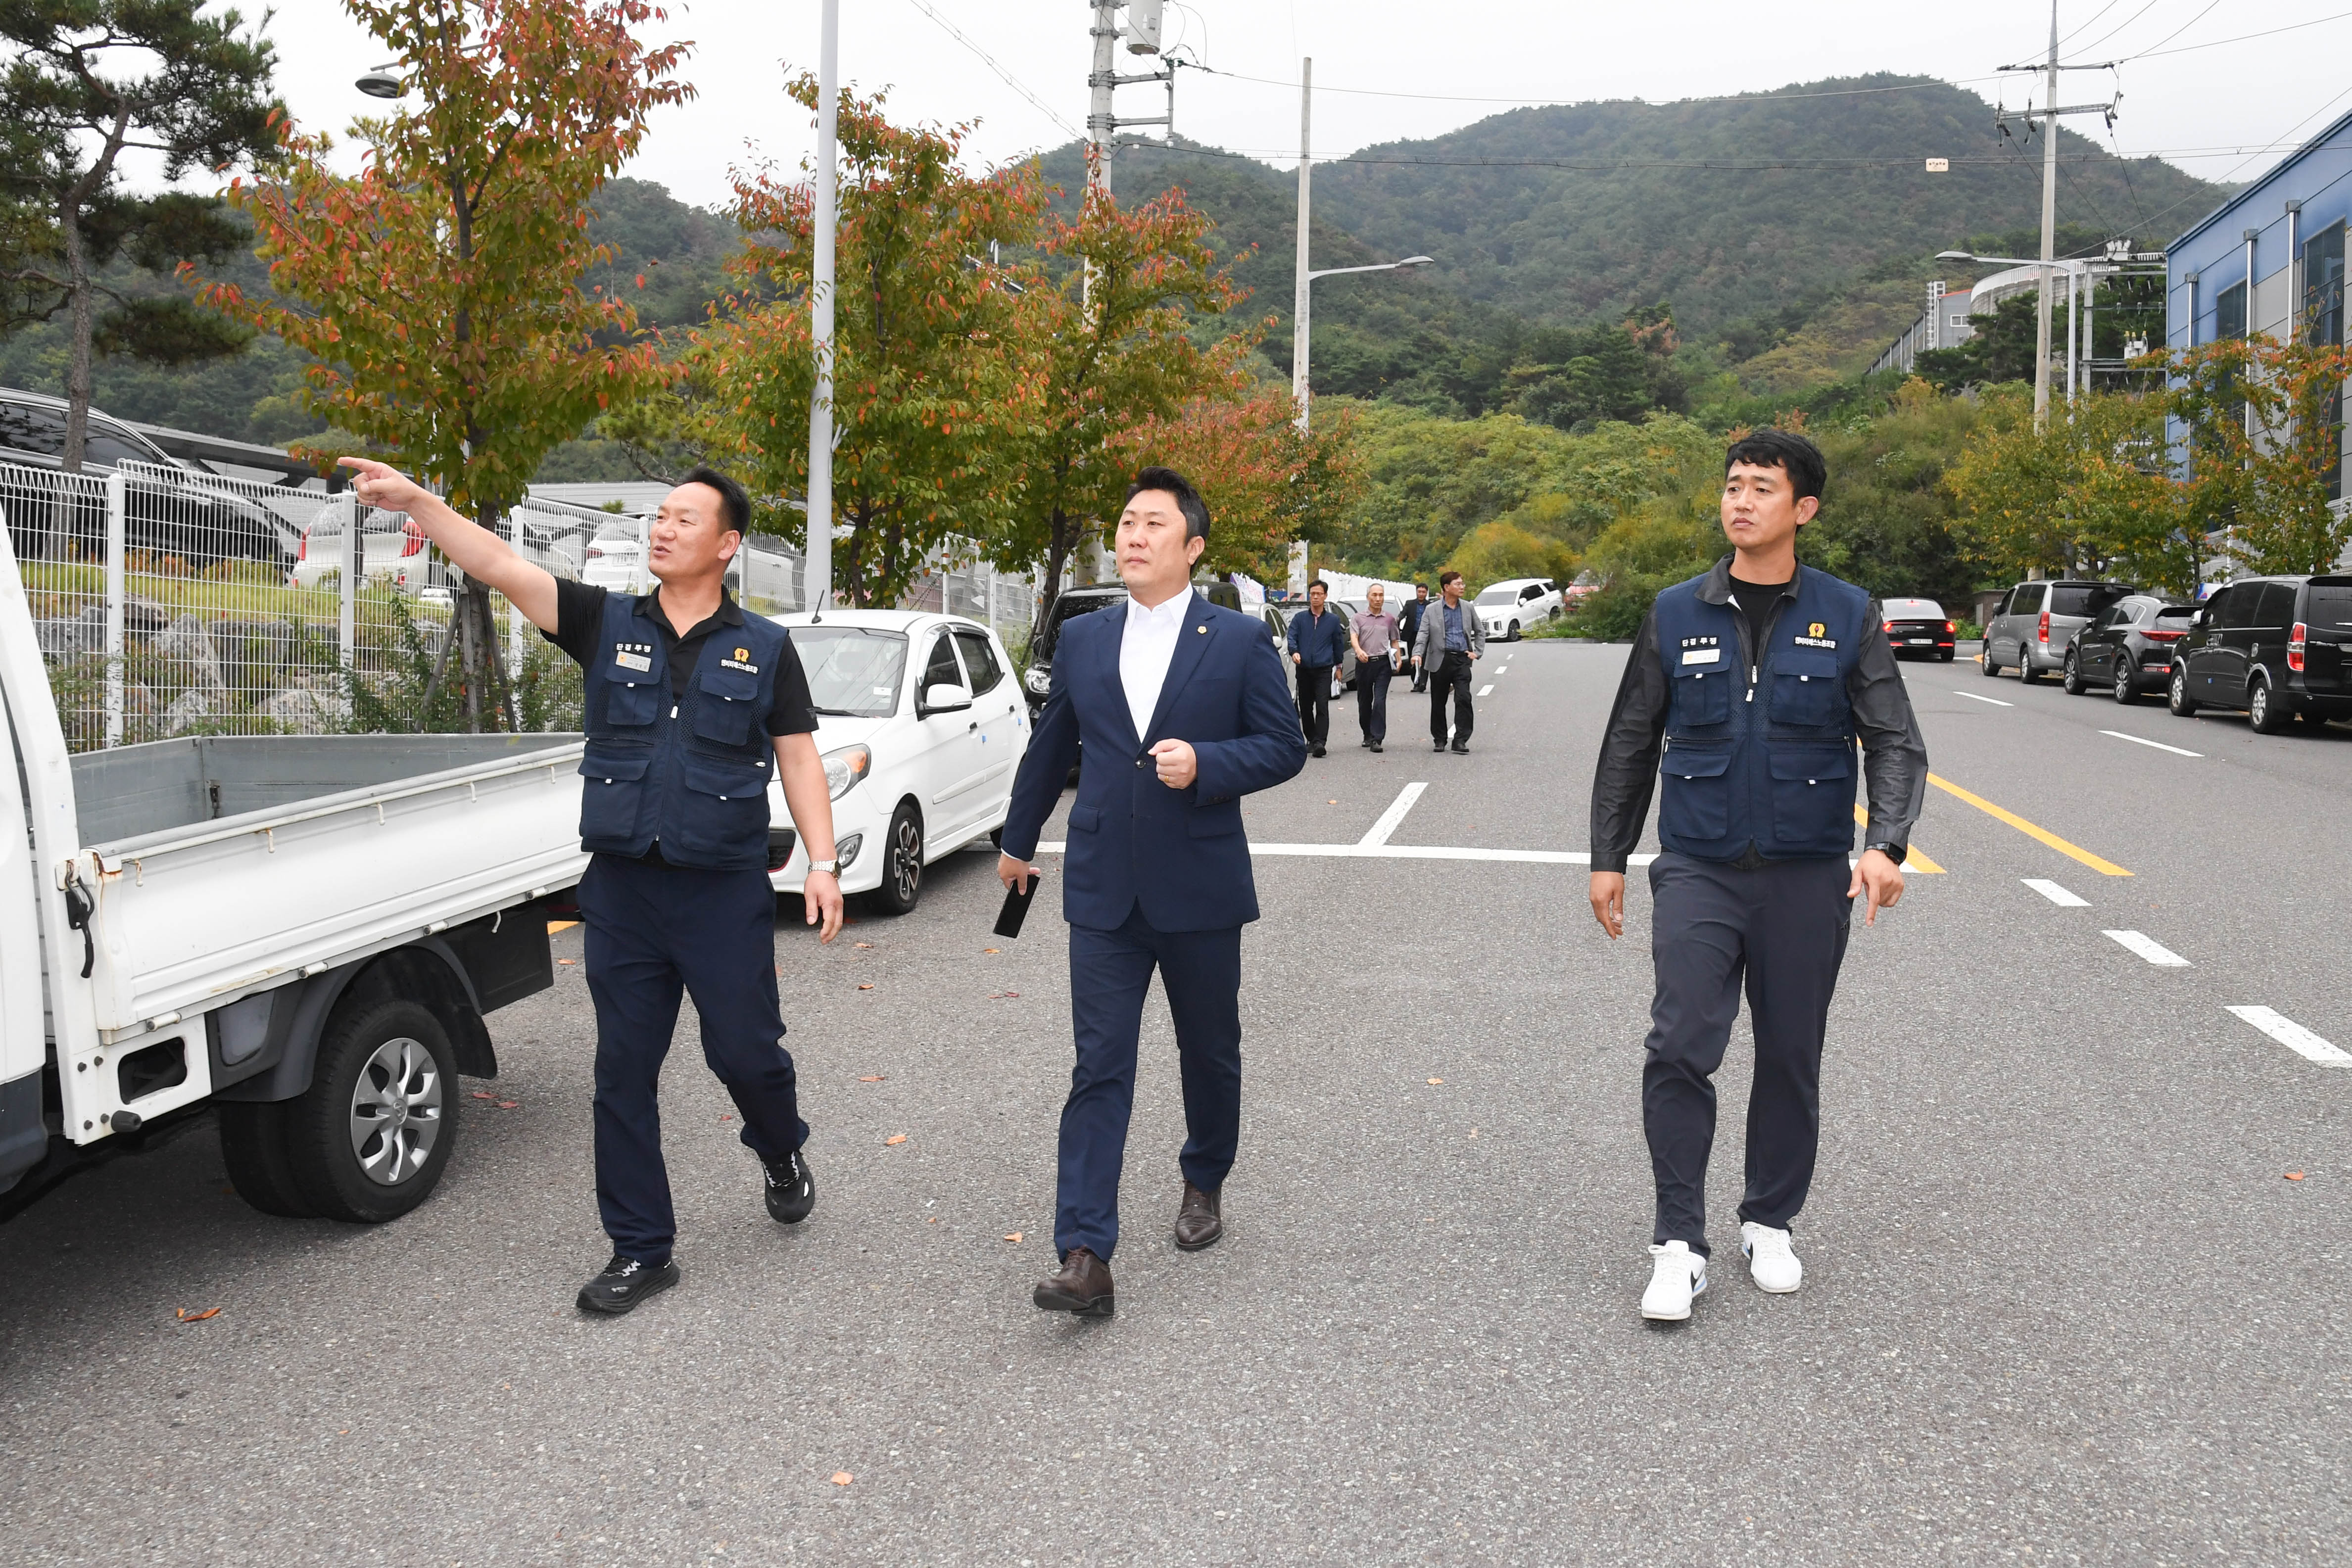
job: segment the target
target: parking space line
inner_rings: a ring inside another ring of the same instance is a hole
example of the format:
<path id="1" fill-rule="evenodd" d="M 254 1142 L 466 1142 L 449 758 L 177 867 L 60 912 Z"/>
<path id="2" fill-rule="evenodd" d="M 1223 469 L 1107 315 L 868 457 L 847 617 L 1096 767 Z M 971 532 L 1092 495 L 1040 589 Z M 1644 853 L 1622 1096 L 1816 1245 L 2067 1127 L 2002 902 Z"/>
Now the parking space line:
<path id="1" fill-rule="evenodd" d="M 1984 703 L 2007 707 L 2013 707 L 2015 704 L 1951 688 L 1953 695 Z"/>
<path id="2" fill-rule="evenodd" d="M 2352 1055 L 2268 1007 L 2260 1006 L 2229 1006 L 2225 1009 L 2311 1061 L 2328 1064 L 2352 1063 Z"/>
<path id="3" fill-rule="evenodd" d="M 1476 695 L 1481 697 L 1490 695 L 1494 688 L 1491 683 L 1479 688 Z"/>
<path id="4" fill-rule="evenodd" d="M 2102 730 L 2101 734 L 2188 758 L 2201 758 L 2203 754 L 2199 753 L 2123 732 Z"/>
<path id="5" fill-rule="evenodd" d="M 1907 847 L 1906 859 L 1902 863 L 1902 869 L 1929 874 L 1944 874 L 1947 869 L 1926 855 L 1915 844 Z M 1866 809 L 1858 802 L 1853 809 L 1856 824 L 1867 829 L 1869 820 Z"/>
<path id="6" fill-rule="evenodd" d="M 1590 865 L 1591 857 L 1588 852 L 1493 849 L 1480 847 L 1344 843 L 1251 842 L 1252 854 L 1263 856 L 1427 860 L 1566 865 Z M 1066 841 L 1043 841 L 1036 846 L 1036 855 L 1066 853 Z M 1634 853 L 1628 857 L 1629 867 L 1646 867 L 1658 857 L 1654 853 Z"/>
<path id="7" fill-rule="evenodd" d="M 2161 967 L 2190 967 L 2189 961 L 2162 946 L 2142 933 L 2135 930 L 2106 930 L 2102 933 L 2152 965 Z"/>
<path id="8" fill-rule="evenodd" d="M 1428 787 L 1427 781 L 1418 781 L 1407 784 L 1396 799 L 1359 841 L 1359 847 L 1374 847 L 1385 844 Z"/>
<path id="9" fill-rule="evenodd" d="M 2062 907 L 2089 907 L 2089 902 L 2052 880 L 2028 877 L 2021 879 L 2025 885 L 2041 894 L 2053 904 Z"/>
<path id="10" fill-rule="evenodd" d="M 2105 875 L 2115 876 L 2132 876 L 2132 873 L 2085 850 L 1930 772 L 1927 782 Z"/>

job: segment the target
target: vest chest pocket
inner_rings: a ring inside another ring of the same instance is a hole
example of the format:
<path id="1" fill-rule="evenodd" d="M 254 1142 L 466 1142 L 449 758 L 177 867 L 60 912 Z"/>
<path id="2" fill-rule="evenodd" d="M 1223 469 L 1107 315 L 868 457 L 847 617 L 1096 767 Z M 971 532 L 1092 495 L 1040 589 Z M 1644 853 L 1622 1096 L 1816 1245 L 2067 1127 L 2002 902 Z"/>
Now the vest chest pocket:
<path id="1" fill-rule="evenodd" d="M 761 677 L 746 671 L 719 667 L 700 672 L 697 677 L 698 698 L 693 728 L 698 737 L 730 746 L 742 746 L 749 733 L 751 709 L 759 695 Z"/>
<path id="2" fill-rule="evenodd" d="M 665 810 L 661 838 L 688 863 L 713 864 L 764 853 L 766 827 L 770 820 L 767 794 L 768 768 L 757 762 L 706 758 L 689 753 L 680 760 L 680 797 Z"/>
<path id="3" fill-rule="evenodd" d="M 659 716 L 663 690 L 650 677 L 634 681 L 623 681 L 608 677 L 605 683 L 605 720 L 608 725 L 627 727 L 652 726 Z"/>
<path id="4" fill-rule="evenodd" d="M 1659 825 L 1662 835 L 1709 841 L 1719 840 L 1729 831 L 1730 780 L 1727 774 L 1732 754 L 1729 747 L 1719 743 L 1709 747 L 1667 746 L 1659 763 L 1663 786 L 1659 809 Z"/>
<path id="5" fill-rule="evenodd" d="M 650 757 L 644 755 L 615 755 L 591 751 L 584 755 L 578 769 L 583 779 L 580 829 L 583 841 L 631 840 L 635 831 Z"/>
<path id="6" fill-rule="evenodd" d="M 1814 745 L 1770 748 L 1769 758 L 1773 806 L 1772 836 L 1782 846 L 1808 848 L 1816 852 L 1835 852 L 1851 847 L 1853 824 L 1853 753 L 1849 747 Z"/>
<path id="7" fill-rule="evenodd" d="M 1703 668 L 1675 667 L 1671 672 L 1671 719 L 1675 731 L 1726 723 L 1729 717 L 1734 674 L 1734 661 L 1727 656 L 1717 665 Z"/>
<path id="8" fill-rule="evenodd" d="M 1784 651 L 1774 663 L 1770 720 L 1775 725 L 1817 728 L 1833 723 L 1843 695 L 1835 655 L 1809 650 Z"/>

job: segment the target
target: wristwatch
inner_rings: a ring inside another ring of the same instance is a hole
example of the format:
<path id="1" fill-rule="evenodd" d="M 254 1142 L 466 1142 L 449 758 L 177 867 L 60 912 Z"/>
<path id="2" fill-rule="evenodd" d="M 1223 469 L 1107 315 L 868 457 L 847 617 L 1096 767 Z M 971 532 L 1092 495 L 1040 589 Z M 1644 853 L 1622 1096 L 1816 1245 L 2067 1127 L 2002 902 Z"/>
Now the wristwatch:
<path id="1" fill-rule="evenodd" d="M 1883 840 L 1874 840 L 1864 844 L 1865 852 L 1874 850 L 1883 852 L 1899 867 L 1907 854 L 1907 846 Z"/>
<path id="2" fill-rule="evenodd" d="M 807 870 L 812 873 L 822 873 L 838 877 L 841 862 L 836 858 L 820 861 L 811 860 Z"/>

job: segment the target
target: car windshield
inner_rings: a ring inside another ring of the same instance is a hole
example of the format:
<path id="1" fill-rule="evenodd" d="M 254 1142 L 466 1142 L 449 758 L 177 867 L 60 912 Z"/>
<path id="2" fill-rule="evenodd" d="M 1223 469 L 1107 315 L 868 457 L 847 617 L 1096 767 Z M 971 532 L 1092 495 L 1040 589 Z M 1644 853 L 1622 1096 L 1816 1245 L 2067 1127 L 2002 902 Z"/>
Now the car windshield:
<path id="1" fill-rule="evenodd" d="M 901 632 L 851 626 L 794 626 L 788 635 L 802 663 L 814 708 L 819 714 L 835 716 L 882 717 L 895 712 L 908 656 L 908 637 Z"/>
<path id="2" fill-rule="evenodd" d="M 2052 589 L 2052 601 L 2047 610 L 2053 615 L 2093 616 L 2133 591 L 2126 587 L 2091 584 L 2056 584 Z"/>
<path id="3" fill-rule="evenodd" d="M 1490 588 L 1481 592 L 1475 602 L 1480 606 L 1502 606 L 1517 604 L 1519 591 L 1514 586 L 1503 585 Z"/>

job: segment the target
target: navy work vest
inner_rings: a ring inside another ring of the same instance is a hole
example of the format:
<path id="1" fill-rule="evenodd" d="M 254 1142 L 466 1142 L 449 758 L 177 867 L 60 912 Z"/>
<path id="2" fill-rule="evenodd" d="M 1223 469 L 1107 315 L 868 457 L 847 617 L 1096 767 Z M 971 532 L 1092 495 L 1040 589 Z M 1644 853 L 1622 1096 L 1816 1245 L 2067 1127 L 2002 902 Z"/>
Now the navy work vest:
<path id="1" fill-rule="evenodd" d="M 582 845 L 586 850 L 641 858 L 658 841 L 664 860 L 677 865 L 713 869 L 766 869 L 769 813 L 766 791 L 773 763 L 772 743 L 765 729 L 773 672 L 787 645 L 784 629 L 761 617 L 747 614 L 741 626 L 717 625 L 705 638 L 683 699 L 673 706 L 667 656 L 658 627 L 639 611 L 636 596 L 607 594 L 597 649 L 584 676 L 586 747 L 583 761 Z"/>
<path id="2" fill-rule="evenodd" d="M 1738 861 L 1752 843 L 1766 859 L 1792 859 L 1848 854 L 1853 850 L 1856 790 L 1855 746 L 1847 684 L 1867 636 L 1877 635 L 1864 591 L 1811 568 L 1801 568 L 1793 598 L 1784 601 L 1762 648 L 1754 651 L 1755 683 L 1742 661 L 1740 610 L 1698 598 L 1705 576 L 1664 590 L 1655 601 L 1654 628 L 1672 696 L 1661 766 L 1660 838 L 1667 849 L 1699 859 Z"/>

